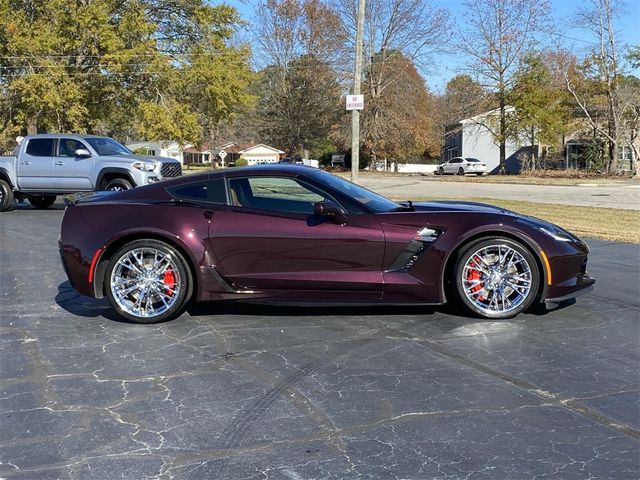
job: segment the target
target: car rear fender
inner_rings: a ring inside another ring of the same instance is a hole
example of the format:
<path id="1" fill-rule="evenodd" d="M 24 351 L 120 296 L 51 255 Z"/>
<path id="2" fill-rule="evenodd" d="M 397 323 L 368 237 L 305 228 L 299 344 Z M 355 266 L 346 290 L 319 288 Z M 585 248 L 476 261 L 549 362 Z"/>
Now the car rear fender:
<path id="1" fill-rule="evenodd" d="M 198 250 L 202 250 L 202 245 L 187 243 L 179 236 L 163 230 L 148 227 L 143 230 L 133 229 L 120 232 L 104 244 L 102 251 L 99 252 L 95 262 L 94 271 L 91 275 L 93 278 L 93 294 L 95 298 L 104 298 L 105 276 L 108 264 L 115 252 L 120 248 L 128 243 L 140 239 L 154 239 L 167 243 L 180 252 L 185 259 L 190 270 L 193 281 L 193 289 L 189 293 L 189 297 L 194 290 L 199 292 L 199 276 L 198 272 L 203 261 L 204 255 L 197 256 Z"/>

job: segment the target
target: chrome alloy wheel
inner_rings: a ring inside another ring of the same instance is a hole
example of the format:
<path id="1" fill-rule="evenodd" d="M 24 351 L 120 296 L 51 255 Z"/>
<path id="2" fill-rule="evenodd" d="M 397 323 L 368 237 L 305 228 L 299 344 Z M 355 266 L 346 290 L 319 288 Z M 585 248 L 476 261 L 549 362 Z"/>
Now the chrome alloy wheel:
<path id="1" fill-rule="evenodd" d="M 531 266 L 525 257 L 511 246 L 503 244 L 496 244 L 482 247 L 469 256 L 462 270 L 462 283 L 464 296 L 477 308 L 487 316 L 501 316 L 517 309 L 528 297 L 531 291 L 533 279 Z"/>
<path id="2" fill-rule="evenodd" d="M 110 279 L 110 287 L 112 296 L 120 308 L 130 315 L 140 318 L 153 318 L 163 314 L 173 307 L 178 300 L 183 284 L 176 261 L 170 254 L 154 248 L 147 248 L 143 247 L 130 250 L 124 253 L 117 261 L 112 271 Z"/>

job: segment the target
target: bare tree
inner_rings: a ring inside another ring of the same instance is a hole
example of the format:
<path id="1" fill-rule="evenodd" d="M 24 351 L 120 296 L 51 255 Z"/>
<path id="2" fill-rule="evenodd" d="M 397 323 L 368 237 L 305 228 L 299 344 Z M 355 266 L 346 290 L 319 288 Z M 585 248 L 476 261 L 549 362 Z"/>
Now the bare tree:
<path id="1" fill-rule="evenodd" d="M 624 110 L 621 106 L 620 95 L 620 79 L 621 71 L 619 61 L 620 52 L 616 40 L 614 21 L 619 12 L 619 5 L 616 0 L 590 0 L 590 6 L 579 11 L 578 16 L 578 23 L 593 35 L 596 41 L 595 46 L 584 61 L 578 67 L 578 73 L 590 80 L 589 88 L 581 90 L 574 80 L 576 76 L 567 71 L 566 80 L 566 87 L 574 98 L 578 106 L 593 129 L 608 141 L 608 162 L 607 169 L 610 174 L 618 171 L 618 153 L 620 137 L 620 127 Z M 591 98 L 595 91 L 606 98 L 606 120 L 602 123 L 593 110 L 593 105 L 598 103 Z"/>
<path id="2" fill-rule="evenodd" d="M 343 26 L 333 9 L 324 0 L 266 0 L 259 4 L 253 28 L 253 32 L 262 69 L 261 79 L 258 83 L 257 129 L 262 137 L 293 153 L 313 148 L 326 139 L 333 124 L 338 121 L 341 92 L 334 66 L 345 40 Z"/>
<path id="3" fill-rule="evenodd" d="M 385 91 L 397 83 L 403 82 L 407 74 L 417 66 L 419 70 L 425 71 L 429 66 L 433 54 L 443 50 L 449 38 L 449 27 L 446 10 L 436 8 L 427 0 L 367 0 L 366 4 L 363 49 L 363 58 L 365 106 L 362 123 L 364 140 L 369 138 L 368 145 L 374 159 L 377 152 L 375 146 L 383 143 L 384 139 L 378 137 L 385 129 L 382 123 L 387 115 L 382 109 L 388 108 L 384 99 Z M 355 44 L 357 0 L 334 0 L 335 8 L 339 13 L 348 34 L 346 48 L 352 51 Z"/>
<path id="4" fill-rule="evenodd" d="M 460 33 L 459 49 L 470 57 L 469 68 L 479 80 L 483 86 L 494 93 L 498 104 L 498 123 L 494 136 L 500 152 L 500 172 L 504 174 L 506 159 L 506 141 L 511 134 L 508 115 L 508 93 L 513 84 L 519 63 L 535 46 L 535 42 L 542 30 L 547 28 L 549 7 L 547 0 L 467 0 L 465 4 L 464 28 L 457 28 Z"/>

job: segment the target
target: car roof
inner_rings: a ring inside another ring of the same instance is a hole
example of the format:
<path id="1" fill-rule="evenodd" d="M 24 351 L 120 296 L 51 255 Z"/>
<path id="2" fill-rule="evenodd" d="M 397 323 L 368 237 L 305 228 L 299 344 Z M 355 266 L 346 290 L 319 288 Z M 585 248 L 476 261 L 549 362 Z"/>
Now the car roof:
<path id="1" fill-rule="evenodd" d="M 26 136 L 25 139 L 26 140 L 41 138 L 62 138 L 60 137 L 69 138 L 81 139 L 96 138 L 112 138 L 110 137 L 97 135 L 64 133 L 57 133 L 55 134 L 39 134 Z"/>
<path id="2" fill-rule="evenodd" d="M 237 167 L 230 169 L 225 169 L 225 176 L 230 178 L 234 177 L 250 175 L 270 175 L 301 176 L 321 171 L 317 168 L 308 166 L 292 164 L 267 164 L 265 165 L 259 165 L 243 167 Z"/>

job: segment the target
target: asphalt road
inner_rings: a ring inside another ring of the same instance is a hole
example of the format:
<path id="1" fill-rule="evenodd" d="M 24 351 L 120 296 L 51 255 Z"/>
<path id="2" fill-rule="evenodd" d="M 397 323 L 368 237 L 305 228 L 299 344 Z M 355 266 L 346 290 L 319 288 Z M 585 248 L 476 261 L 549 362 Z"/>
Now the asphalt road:
<path id="1" fill-rule="evenodd" d="M 303 309 L 211 304 L 194 308 L 177 320 L 159 325 L 139 326 L 118 321 L 106 302 L 80 297 L 69 287 L 58 258 L 56 243 L 62 210 L 38 211 L 26 208 L 0 215 L 0 477 L 10 479 L 121 479 L 342 478 L 555 479 L 636 478 L 640 477 L 640 409 L 639 246 L 593 241 L 589 271 L 598 279 L 595 291 L 560 309 L 537 315 L 527 314 L 510 321 L 490 322 L 458 316 L 449 309 L 401 308 Z"/>
<path id="2" fill-rule="evenodd" d="M 508 200 L 531 201 L 541 203 L 640 210 L 640 183 L 628 184 L 593 184 L 586 180 L 584 184 L 572 186 L 519 184 L 503 183 L 496 184 L 473 182 L 474 177 L 467 177 L 469 181 L 444 181 L 438 176 L 383 175 L 385 174 L 363 175 L 358 178 L 363 186 L 391 197 L 412 199 L 427 197 L 446 199 L 466 197 L 493 198 Z"/>

